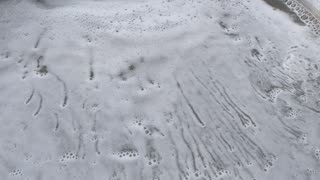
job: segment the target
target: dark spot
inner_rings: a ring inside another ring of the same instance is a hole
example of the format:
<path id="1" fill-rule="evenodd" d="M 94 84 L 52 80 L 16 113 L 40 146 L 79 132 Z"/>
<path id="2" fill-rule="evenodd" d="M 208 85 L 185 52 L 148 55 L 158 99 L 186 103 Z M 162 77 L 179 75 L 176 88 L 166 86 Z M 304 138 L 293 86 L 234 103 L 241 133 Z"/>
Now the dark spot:
<path id="1" fill-rule="evenodd" d="M 140 60 L 141 63 L 144 63 L 145 61 L 144 57 L 141 57 Z"/>
<path id="2" fill-rule="evenodd" d="M 230 14 L 229 13 L 225 13 L 224 12 L 223 17 L 230 17 Z"/>
<path id="3" fill-rule="evenodd" d="M 257 49 L 252 49 L 251 51 L 251 55 L 252 57 L 256 57 L 257 59 L 261 61 L 262 55 Z"/>
<path id="4" fill-rule="evenodd" d="M 154 84 L 154 80 L 148 79 L 148 81 L 150 84 Z"/>
<path id="5" fill-rule="evenodd" d="M 219 24 L 221 28 L 226 29 L 227 29 L 227 26 L 224 22 L 220 21 Z"/>
<path id="6" fill-rule="evenodd" d="M 125 76 L 125 72 L 121 71 L 118 76 L 124 81 L 128 80 L 127 79 Z"/>
<path id="7" fill-rule="evenodd" d="M 94 76 L 94 72 L 91 70 L 90 69 L 90 74 L 89 79 L 92 80 L 93 80 Z"/>
<path id="8" fill-rule="evenodd" d="M 5 58 L 9 58 L 10 54 L 11 53 L 7 51 L 5 54 Z"/>
<path id="9" fill-rule="evenodd" d="M 228 37 L 234 38 L 239 37 L 239 34 L 233 33 L 225 33 L 225 35 L 230 36 Z"/>
<path id="10" fill-rule="evenodd" d="M 136 66 L 135 68 L 135 65 L 131 64 L 129 67 L 130 72 L 131 71 L 135 70 Z"/>
<path id="11" fill-rule="evenodd" d="M 44 66 L 41 66 L 37 72 L 41 74 L 42 75 L 46 75 L 48 72 L 47 66 L 46 65 L 42 65 Z"/>

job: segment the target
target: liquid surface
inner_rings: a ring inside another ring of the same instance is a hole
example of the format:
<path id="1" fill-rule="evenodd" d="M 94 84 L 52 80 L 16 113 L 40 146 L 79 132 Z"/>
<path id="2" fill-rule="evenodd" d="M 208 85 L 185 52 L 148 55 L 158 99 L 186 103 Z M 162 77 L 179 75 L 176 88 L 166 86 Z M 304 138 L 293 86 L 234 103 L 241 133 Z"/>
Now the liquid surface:
<path id="1" fill-rule="evenodd" d="M 0 0 L 0 179 L 7 180 L 210 180 L 218 179 L 229 180 L 268 180 L 272 179 L 291 180 L 320 180 L 320 37 L 319 0 L 304 1 L 300 0 L 227 0 L 75 0 Z"/>

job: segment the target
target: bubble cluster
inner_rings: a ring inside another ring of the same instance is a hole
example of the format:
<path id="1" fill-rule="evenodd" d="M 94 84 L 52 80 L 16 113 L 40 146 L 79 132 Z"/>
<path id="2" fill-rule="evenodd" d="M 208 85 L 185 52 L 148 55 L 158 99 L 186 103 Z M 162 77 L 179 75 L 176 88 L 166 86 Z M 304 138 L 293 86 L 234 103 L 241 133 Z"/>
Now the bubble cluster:
<path id="1" fill-rule="evenodd" d="M 143 126 L 142 120 L 137 120 L 133 123 L 138 126 Z"/>
<path id="2" fill-rule="evenodd" d="M 216 178 L 222 178 L 226 176 L 230 176 L 231 174 L 232 173 L 228 170 L 219 170 L 215 175 Z"/>
<path id="3" fill-rule="evenodd" d="M 147 127 L 143 127 L 145 134 L 151 136 L 152 134 L 152 129 L 151 129 Z"/>
<path id="4" fill-rule="evenodd" d="M 23 175 L 22 170 L 18 169 L 13 170 L 10 174 L 12 176 L 22 176 Z"/>
<path id="5" fill-rule="evenodd" d="M 136 158 L 140 155 L 138 151 L 135 149 L 127 148 L 122 149 L 119 153 L 118 151 L 117 155 L 120 159 L 121 158 L 125 158 L 129 159 Z"/>
<path id="6" fill-rule="evenodd" d="M 284 91 L 280 88 L 276 87 L 274 88 L 273 88 L 267 92 L 267 95 L 269 99 L 271 102 L 275 102 L 276 99 L 278 95 L 282 92 Z"/>
<path id="7" fill-rule="evenodd" d="M 314 169 L 308 168 L 307 167 L 306 174 L 311 175 L 313 175 L 317 173 Z"/>
<path id="8" fill-rule="evenodd" d="M 286 118 L 293 119 L 297 117 L 300 111 L 300 110 L 297 109 L 293 107 L 289 104 L 288 103 L 288 102 L 281 100 L 280 102 L 279 100 L 279 105 L 280 113 Z"/>
<path id="9" fill-rule="evenodd" d="M 40 67 L 36 70 L 35 71 L 37 75 L 44 76 L 48 73 L 48 70 L 46 65 L 44 65 Z"/>
<path id="10" fill-rule="evenodd" d="M 148 164 L 149 165 L 151 166 L 160 164 L 160 162 L 158 160 L 154 159 L 149 159 Z"/>
<path id="11" fill-rule="evenodd" d="M 318 19 L 313 15 L 311 11 L 306 8 L 305 6 L 298 2 L 294 0 L 282 0 L 286 5 L 287 7 L 297 14 L 297 15 L 306 25 L 310 27 L 313 32 L 317 35 L 320 35 L 320 23 Z"/>
<path id="12" fill-rule="evenodd" d="M 160 164 L 161 159 L 162 159 L 159 153 L 152 147 L 151 146 L 148 150 L 148 151 L 145 157 L 148 165 L 151 166 L 157 165 Z"/>
<path id="13" fill-rule="evenodd" d="M 75 160 L 79 159 L 78 155 L 76 153 L 70 152 L 68 152 L 64 154 L 60 160 L 62 162 L 68 161 Z"/>
<path id="14" fill-rule="evenodd" d="M 154 126 L 150 126 L 146 125 L 141 121 L 143 120 L 137 120 L 133 123 L 137 126 L 142 128 L 141 129 L 146 135 L 151 136 L 155 134 L 157 134 L 163 136 L 165 135 L 158 129 L 158 128 Z"/>
<path id="15" fill-rule="evenodd" d="M 266 172 L 270 170 L 270 167 L 271 169 L 274 165 L 274 161 L 273 163 L 274 159 L 270 159 L 272 160 L 267 160 L 264 166 L 264 171 Z"/>
<path id="16" fill-rule="evenodd" d="M 289 107 L 287 112 L 286 113 L 286 117 L 290 118 L 294 118 L 298 116 L 298 111 L 295 109 L 291 107 Z"/>

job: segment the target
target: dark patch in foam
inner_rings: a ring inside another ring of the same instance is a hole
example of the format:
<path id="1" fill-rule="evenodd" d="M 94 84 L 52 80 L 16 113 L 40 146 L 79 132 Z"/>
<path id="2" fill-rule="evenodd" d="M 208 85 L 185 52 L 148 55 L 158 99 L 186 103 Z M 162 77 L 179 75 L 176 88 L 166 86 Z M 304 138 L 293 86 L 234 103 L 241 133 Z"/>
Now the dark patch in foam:
<path id="1" fill-rule="evenodd" d="M 305 24 L 302 20 L 301 22 L 300 18 L 291 10 L 280 0 L 262 0 L 265 2 L 269 5 L 273 7 L 275 9 L 277 9 L 286 13 L 292 18 L 294 22 L 300 25 L 305 26 Z"/>

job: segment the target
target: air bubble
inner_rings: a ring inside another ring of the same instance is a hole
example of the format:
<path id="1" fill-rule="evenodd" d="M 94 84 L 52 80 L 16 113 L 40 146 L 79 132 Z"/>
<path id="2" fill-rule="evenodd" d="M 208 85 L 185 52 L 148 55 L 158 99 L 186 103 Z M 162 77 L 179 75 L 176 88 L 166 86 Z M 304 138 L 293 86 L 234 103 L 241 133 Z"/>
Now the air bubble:
<path id="1" fill-rule="evenodd" d="M 264 171 L 267 172 L 268 170 L 268 168 L 264 168 Z"/>
<path id="2" fill-rule="evenodd" d="M 200 176 L 199 172 L 195 172 L 194 175 L 195 177 L 199 177 Z"/>
<path id="3" fill-rule="evenodd" d="M 303 15 L 302 14 L 301 19 L 304 20 L 308 19 L 308 16 L 307 15 Z"/>

